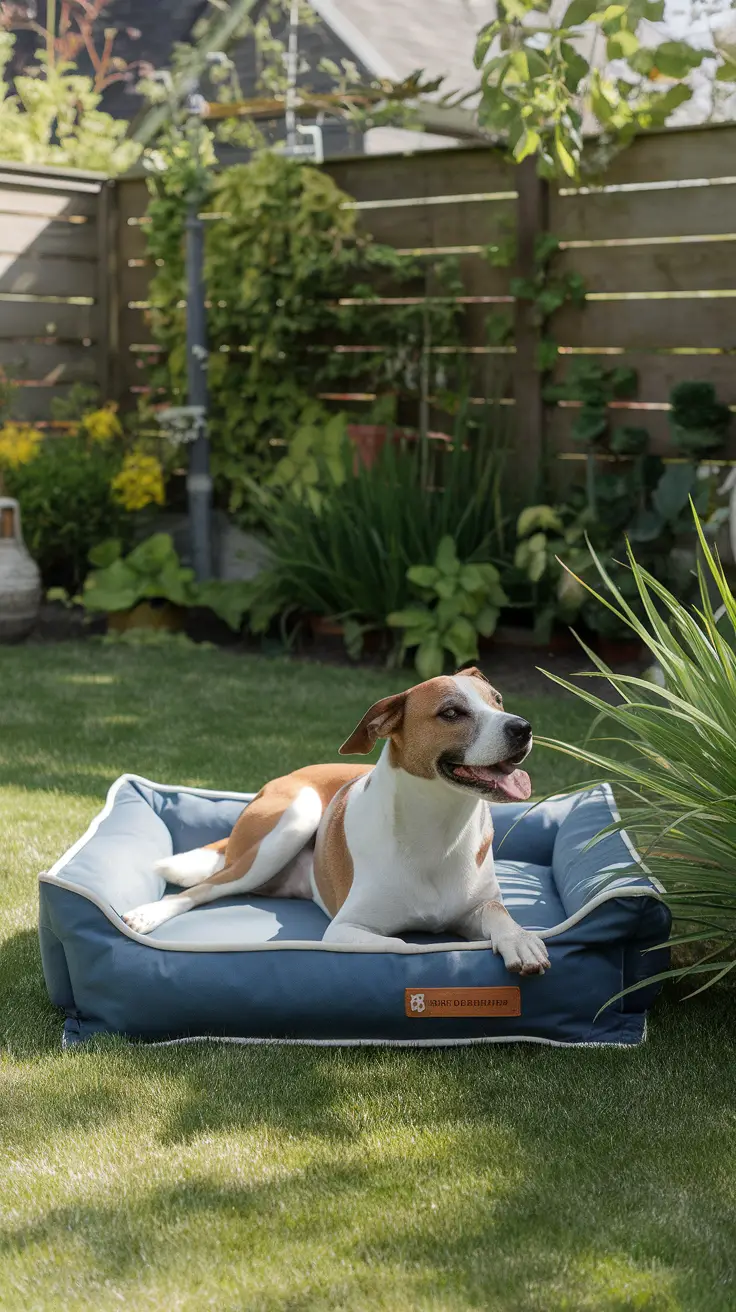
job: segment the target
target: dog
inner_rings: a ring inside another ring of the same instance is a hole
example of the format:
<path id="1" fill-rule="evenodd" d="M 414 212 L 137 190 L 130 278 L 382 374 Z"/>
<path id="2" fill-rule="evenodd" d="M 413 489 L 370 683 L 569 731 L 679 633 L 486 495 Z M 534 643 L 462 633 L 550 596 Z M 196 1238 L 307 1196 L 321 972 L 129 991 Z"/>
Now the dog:
<path id="1" fill-rule="evenodd" d="M 470 667 L 452 676 L 436 677 L 373 704 L 340 749 L 341 754 L 368 754 L 379 738 L 387 740 L 376 765 L 334 764 L 310 766 L 269 782 L 241 814 L 229 838 L 158 862 L 157 871 L 184 891 L 129 911 L 123 918 L 130 928 L 144 935 L 171 918 L 219 898 L 239 893 L 314 899 L 329 918 L 324 943 L 373 947 L 377 950 L 407 951 L 400 932 L 453 932 L 470 940 L 488 942 L 510 971 L 521 975 L 542 974 L 550 962 L 542 938 L 516 924 L 504 906 L 494 867 L 492 820 L 488 801 L 524 801 L 532 794 L 529 777 L 519 766 L 532 748 L 532 729 L 527 720 L 504 711 L 501 696 L 478 669 Z"/>

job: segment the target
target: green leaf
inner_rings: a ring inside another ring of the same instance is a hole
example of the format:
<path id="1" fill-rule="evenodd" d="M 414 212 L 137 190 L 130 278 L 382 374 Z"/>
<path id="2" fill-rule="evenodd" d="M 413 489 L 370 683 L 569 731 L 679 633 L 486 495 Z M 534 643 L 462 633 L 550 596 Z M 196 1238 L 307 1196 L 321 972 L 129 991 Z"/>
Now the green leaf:
<path id="1" fill-rule="evenodd" d="M 495 36 L 497 35 L 501 28 L 501 24 L 496 21 L 494 21 L 481 28 L 480 32 L 477 39 L 474 54 L 474 65 L 476 69 L 481 68 L 486 56 Z"/>
<path id="2" fill-rule="evenodd" d="M 463 589 L 470 593 L 477 592 L 483 589 L 486 585 L 486 581 L 481 565 L 468 564 L 462 567 L 459 578 L 460 584 Z"/>
<path id="3" fill-rule="evenodd" d="M 540 581 L 546 571 L 547 565 L 546 555 L 543 553 L 532 554 L 528 568 L 528 576 L 531 581 L 535 583 Z"/>
<path id="4" fill-rule="evenodd" d="M 85 581 L 83 592 L 83 603 L 86 609 L 94 611 L 113 612 L 131 609 L 142 599 L 143 594 L 136 574 L 122 561 L 116 559 L 108 568 L 91 573 Z"/>
<path id="5" fill-rule="evenodd" d="M 433 625 L 432 613 L 427 607 L 410 607 L 406 609 L 389 613 L 385 620 L 390 627 L 403 628 L 431 629 Z"/>
<path id="6" fill-rule="evenodd" d="M 452 576 L 458 574 L 460 569 L 460 563 L 457 557 L 455 542 L 452 536 L 448 534 L 443 537 L 440 542 L 437 550 L 436 559 L 436 566 L 443 574 Z"/>
<path id="7" fill-rule="evenodd" d="M 562 532 L 563 524 L 558 512 L 552 507 L 546 504 L 526 506 L 519 516 L 516 528 L 518 537 L 525 537 L 533 531 L 538 530 L 556 532 Z"/>
<path id="8" fill-rule="evenodd" d="M 730 60 L 726 60 L 725 62 L 719 65 L 715 75 L 716 81 L 720 82 L 729 83 L 736 82 L 736 63 L 732 63 Z"/>
<path id="9" fill-rule="evenodd" d="M 563 140 L 561 134 L 558 130 L 555 134 L 555 148 L 559 162 L 567 176 L 571 178 L 575 177 L 577 169 L 576 164 L 567 146 Z"/>
<path id="10" fill-rule="evenodd" d="M 521 134 L 514 146 L 513 155 L 517 163 L 521 163 L 525 159 L 537 153 L 541 144 L 541 136 L 537 130 L 526 124 Z"/>
<path id="11" fill-rule="evenodd" d="M 477 658 L 478 652 L 476 632 L 475 628 L 467 619 L 460 617 L 454 623 L 443 635 L 444 644 L 460 664 L 470 659 Z"/>
<path id="12" fill-rule="evenodd" d="M 594 13 L 600 9 L 600 0 L 572 0 L 566 11 L 561 25 L 565 28 L 577 26 L 585 23 L 591 16 Z"/>
<path id="13" fill-rule="evenodd" d="M 639 49 L 639 40 L 633 32 L 622 28 L 617 32 L 610 35 L 607 41 L 607 58 L 610 60 L 631 58 Z"/>
<path id="14" fill-rule="evenodd" d="M 696 49 L 688 43 L 683 41 L 669 41 L 661 44 L 654 51 L 655 64 L 660 73 L 666 77 L 680 79 L 686 77 L 689 72 L 700 66 L 704 59 L 712 53 L 704 49 Z"/>
<path id="15" fill-rule="evenodd" d="M 477 631 L 483 636 L 487 638 L 493 634 L 497 625 L 499 615 L 499 611 L 498 607 L 489 605 L 483 608 L 475 618 L 475 623 Z"/>
<path id="16" fill-rule="evenodd" d="M 417 649 L 415 656 L 415 667 L 422 680 L 427 680 L 441 675 L 444 667 L 444 660 L 443 649 L 436 636 L 424 641 Z"/>
<path id="17" fill-rule="evenodd" d="M 165 533 L 159 533 L 153 535 L 141 543 L 131 551 L 126 559 L 126 563 L 129 568 L 140 574 L 156 574 L 170 561 L 178 562 L 178 557 L 171 536 Z"/>
<path id="18" fill-rule="evenodd" d="M 459 586 L 457 577 L 453 577 L 442 576 L 438 580 L 435 586 L 435 590 L 438 596 L 443 599 L 450 599 L 456 595 Z"/>
<path id="19" fill-rule="evenodd" d="M 652 494 L 652 504 L 654 509 L 664 521 L 669 522 L 676 520 L 688 503 L 696 481 L 696 475 L 694 467 L 688 463 L 682 464 L 671 464 L 667 466 Z"/>
<path id="20" fill-rule="evenodd" d="M 531 557 L 528 541 L 523 541 L 517 545 L 514 556 L 514 564 L 516 568 L 525 571 L 527 570 Z"/>
<path id="21" fill-rule="evenodd" d="M 607 411 L 604 407 L 594 406 L 583 406 L 577 415 L 571 427 L 571 435 L 575 441 L 585 445 L 590 445 L 606 433 L 608 425 Z"/>
<path id="22" fill-rule="evenodd" d="M 91 549 L 89 553 L 88 558 L 91 564 L 100 569 L 106 569 L 121 557 L 121 542 L 117 539 L 109 539 L 100 543 Z"/>
<path id="23" fill-rule="evenodd" d="M 407 571 L 407 579 L 419 587 L 427 589 L 433 589 L 440 577 L 440 572 L 435 566 L 421 565 L 410 567 Z"/>

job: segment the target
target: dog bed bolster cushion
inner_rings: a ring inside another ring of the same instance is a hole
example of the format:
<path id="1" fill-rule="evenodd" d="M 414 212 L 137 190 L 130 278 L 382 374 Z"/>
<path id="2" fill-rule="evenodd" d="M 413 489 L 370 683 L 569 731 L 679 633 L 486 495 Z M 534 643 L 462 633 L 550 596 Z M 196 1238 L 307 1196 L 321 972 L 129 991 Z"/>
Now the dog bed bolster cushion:
<path id="1" fill-rule="evenodd" d="M 156 1041 L 205 1036 L 250 1040 L 434 1043 L 529 1040 L 559 1043 L 638 1043 L 644 1035 L 646 1012 L 659 988 L 651 984 L 606 1005 L 614 995 L 666 968 L 670 916 L 626 836 L 616 832 L 591 843 L 616 817 L 613 795 L 607 786 L 531 804 L 493 806 L 495 865 L 507 907 L 519 923 L 545 936 L 553 968 L 542 977 L 515 978 L 488 946 L 459 941 L 452 936 L 406 935 L 406 953 L 322 944 L 327 918 L 313 902 L 251 896 L 227 898 L 173 919 L 144 937 L 128 929 L 121 914 L 172 891 L 153 867 L 160 858 L 224 838 L 251 796 L 159 785 L 135 776 L 125 776 L 112 787 L 106 805 L 85 836 L 40 880 L 40 936 L 44 974 L 51 1001 L 66 1013 L 65 1042 L 75 1044 L 102 1030 Z"/>

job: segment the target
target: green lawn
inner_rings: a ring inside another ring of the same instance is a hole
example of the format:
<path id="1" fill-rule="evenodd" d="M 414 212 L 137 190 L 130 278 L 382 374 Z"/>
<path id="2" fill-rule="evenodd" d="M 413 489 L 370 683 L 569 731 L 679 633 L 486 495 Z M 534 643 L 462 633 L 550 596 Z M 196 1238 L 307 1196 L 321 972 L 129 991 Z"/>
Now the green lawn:
<path id="1" fill-rule="evenodd" d="M 206 1044 L 151 1050 L 109 1038 L 65 1055 L 59 1050 L 61 1019 L 46 1000 L 36 942 L 36 878 L 88 824 L 113 777 L 130 769 L 160 780 L 243 790 L 301 764 L 330 758 L 370 702 L 400 685 L 397 676 L 211 652 L 136 650 L 72 644 L 0 651 L 0 1308 L 17 1310 L 133 1309 L 427 1309 L 517 1312 L 619 1312 L 624 1309 L 719 1312 L 736 1307 L 736 1145 L 733 993 L 724 990 L 686 1004 L 667 997 L 656 1008 L 647 1045 L 637 1050 L 560 1050 L 526 1047 L 434 1051 L 235 1048 Z M 507 700 L 543 733 L 580 737 L 588 721 L 578 704 L 551 696 Z M 531 772 L 538 792 L 574 783 L 575 763 L 536 751 Z"/>

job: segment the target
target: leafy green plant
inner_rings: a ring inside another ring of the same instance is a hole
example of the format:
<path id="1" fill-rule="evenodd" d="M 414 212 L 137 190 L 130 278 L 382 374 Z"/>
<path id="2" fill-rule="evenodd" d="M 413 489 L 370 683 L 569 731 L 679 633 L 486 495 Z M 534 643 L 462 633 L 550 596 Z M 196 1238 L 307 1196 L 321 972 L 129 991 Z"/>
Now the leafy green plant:
<path id="1" fill-rule="evenodd" d="M 159 532 L 138 545 L 124 558 L 120 540 L 111 539 L 97 545 L 89 554 L 89 560 L 94 567 L 85 580 L 81 602 L 88 611 L 110 613 L 129 610 L 145 600 L 165 600 L 176 606 L 185 607 L 195 603 L 194 571 L 182 566 L 170 535 Z"/>
<path id="2" fill-rule="evenodd" d="M 429 679 L 441 673 L 445 664 L 445 652 L 450 652 L 458 666 L 478 657 L 478 634 L 489 638 L 495 630 L 501 606 L 508 600 L 500 582 L 500 572 L 496 566 L 488 562 L 463 563 L 458 557 L 454 539 L 448 534 L 440 541 L 433 564 L 411 566 L 407 572 L 407 580 L 417 591 L 423 603 L 387 614 L 387 624 L 401 631 L 400 660 L 407 650 L 415 648 L 415 666 L 422 679 Z"/>
<path id="3" fill-rule="evenodd" d="M 112 539 L 98 544 L 89 554 L 89 560 L 94 567 L 87 577 L 79 601 L 89 613 L 111 613 L 130 610 L 142 602 L 151 600 L 166 601 L 181 608 L 204 607 L 210 609 L 236 631 L 241 627 L 243 616 L 253 600 L 254 588 L 251 583 L 210 581 L 202 584 L 196 582 L 193 570 L 182 566 L 170 535 L 160 532 L 141 542 L 124 558 L 120 540 Z"/>
<path id="4" fill-rule="evenodd" d="M 161 159 L 164 166 L 151 177 L 146 239 L 157 270 L 150 287 L 150 321 L 154 340 L 163 347 L 162 362 L 151 370 L 151 383 L 176 403 L 186 388 L 184 228 L 188 198 L 195 187 L 203 188 L 202 206 L 220 217 L 207 225 L 206 273 L 210 306 L 208 326 L 212 461 L 218 496 L 242 523 L 257 520 L 258 508 L 252 497 L 252 482 L 270 478 L 280 445 L 307 429 L 327 429 L 332 415 L 318 396 L 354 379 L 360 393 L 400 393 L 413 402 L 428 389 L 426 345 L 457 344 L 462 307 L 456 300 L 455 262 L 443 257 L 431 262 L 404 255 L 357 235 L 352 203 L 325 172 L 269 152 L 216 174 L 197 170 L 184 144 Z M 406 292 L 431 291 L 431 299 L 423 303 Z M 331 341 L 355 349 L 336 353 Z M 406 304 L 394 304 L 402 293 Z"/>
<path id="5" fill-rule="evenodd" d="M 547 330 L 548 321 L 566 303 L 581 304 L 585 299 L 586 291 L 584 279 L 575 272 L 556 274 L 553 267 L 554 256 L 560 251 L 560 240 L 551 233 L 542 233 L 537 236 L 535 243 L 533 271 L 530 278 L 515 278 L 511 280 L 510 289 L 513 296 L 520 300 L 529 301 L 532 305 L 532 320 L 541 331 L 541 338 L 537 350 L 537 366 L 542 373 L 554 368 L 558 353 L 558 346 Z"/>
<path id="6" fill-rule="evenodd" d="M 340 486 L 345 481 L 345 415 L 340 413 L 323 422 L 323 409 L 316 403 L 305 414 L 302 425 L 290 440 L 287 454 L 279 460 L 269 480 L 269 486 L 287 489 L 297 501 L 307 501 L 313 510 L 318 514 L 323 498 L 323 484 L 330 490 Z"/>
<path id="7" fill-rule="evenodd" d="M 95 26 L 106 0 L 89 0 L 82 6 L 62 5 L 62 13 L 57 21 L 55 1 L 51 0 L 47 7 L 50 22 L 47 29 L 33 25 L 45 43 L 22 74 L 11 75 L 15 37 L 0 25 L 0 135 L 3 158 L 34 164 L 103 171 L 114 175 L 128 170 L 141 153 L 140 143 L 127 136 L 128 124 L 124 119 L 116 119 L 100 108 L 104 88 L 127 74 L 124 61 L 113 54 L 113 43 L 106 29 L 103 50 L 96 50 Z M 79 50 L 94 51 L 94 76 L 81 71 L 76 58 Z"/>
<path id="8" fill-rule="evenodd" d="M 131 541 L 133 520 L 113 494 L 111 484 L 120 467 L 121 453 L 113 444 L 90 442 L 82 432 L 53 435 L 45 439 L 31 462 L 4 472 L 6 492 L 19 500 L 23 512 L 24 533 L 29 549 L 39 565 L 45 585 L 61 587 L 77 593 L 87 572 L 87 559 L 91 548 L 115 533 L 125 545 Z"/>
<path id="9" fill-rule="evenodd" d="M 273 565 L 259 581 L 259 597 L 274 614 L 286 608 L 382 629 L 387 613 L 406 607 L 413 592 L 406 573 L 413 564 L 432 564 L 439 540 L 451 533 L 460 556 L 467 562 L 502 560 L 505 554 L 505 524 L 500 494 L 506 447 L 506 417 L 502 408 L 491 405 L 479 420 L 471 421 L 465 409 L 458 417 L 453 443 L 400 439 L 388 440 L 369 469 L 354 459 L 349 445 L 344 452 L 345 480 L 336 490 L 323 496 L 319 511 L 293 495 L 255 486 Z"/>
<path id="10" fill-rule="evenodd" d="M 570 574 L 561 568 L 559 561 L 562 556 L 573 568 L 584 569 L 589 559 L 584 537 L 591 518 L 585 510 L 576 510 L 570 505 L 537 505 L 527 507 L 521 512 L 516 525 L 517 541 L 514 557 L 514 569 L 523 576 L 530 590 L 529 604 L 534 618 L 534 634 L 538 641 L 549 641 L 556 622 L 571 625 L 578 613 L 586 594 Z"/>
<path id="11" fill-rule="evenodd" d="M 729 407 L 717 400 L 714 386 L 708 382 L 683 381 L 672 388 L 670 395 L 671 410 L 669 418 L 674 444 L 683 455 L 698 459 L 719 450 L 726 440 L 732 417 Z"/>
<path id="12" fill-rule="evenodd" d="M 674 110 L 691 99 L 693 91 L 686 78 L 707 59 L 717 61 L 716 82 L 730 84 L 736 81 L 736 65 L 732 48 L 696 48 L 687 41 L 667 40 L 655 46 L 642 39 L 647 28 L 664 17 L 665 0 L 631 0 L 623 4 L 601 4 L 593 0 L 571 0 L 564 11 L 553 9 L 550 0 L 499 0 L 495 19 L 480 29 L 474 60 L 481 73 L 480 121 L 488 130 L 505 138 L 516 162 L 535 156 L 541 173 L 575 179 L 587 165 L 596 172 L 639 131 L 663 125 Z M 596 119 L 602 130 L 584 152 L 583 122 Z"/>
<path id="13" fill-rule="evenodd" d="M 613 705 L 586 689 L 549 673 L 548 677 L 595 709 L 612 733 L 598 742 L 621 740 L 631 746 L 630 756 L 612 755 L 590 743 L 584 746 L 543 739 L 536 742 L 576 758 L 595 772 L 595 778 L 615 781 L 627 799 L 626 828 L 633 833 L 648 868 L 666 886 L 663 896 L 683 930 L 671 942 L 689 944 L 701 954 L 694 961 L 666 972 L 662 977 L 705 976 L 707 988 L 736 968 L 736 748 L 733 729 L 736 718 L 736 601 L 720 561 L 715 557 L 693 508 L 702 561 L 697 570 L 699 600 L 693 608 L 683 603 L 657 578 L 638 564 L 632 548 L 627 555 L 639 608 L 632 607 L 597 556 L 592 557 L 604 588 L 602 593 L 581 580 L 597 604 L 614 613 L 618 623 L 643 642 L 663 673 L 663 687 L 638 677 L 617 675 L 585 647 L 597 670 L 590 678 L 603 678 L 619 696 Z M 721 602 L 716 612 L 711 594 Z"/>

